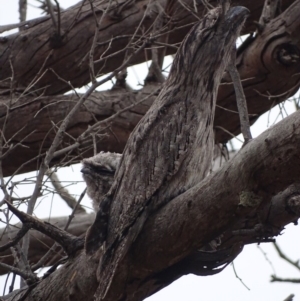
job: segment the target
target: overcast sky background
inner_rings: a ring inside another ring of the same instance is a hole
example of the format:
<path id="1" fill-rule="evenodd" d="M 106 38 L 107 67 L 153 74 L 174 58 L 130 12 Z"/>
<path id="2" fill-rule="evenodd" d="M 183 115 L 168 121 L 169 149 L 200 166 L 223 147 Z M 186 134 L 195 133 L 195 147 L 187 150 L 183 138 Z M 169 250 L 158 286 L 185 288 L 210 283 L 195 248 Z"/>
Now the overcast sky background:
<path id="1" fill-rule="evenodd" d="M 300 278 L 299 272 L 279 258 L 272 244 L 263 244 L 258 247 L 257 245 L 246 246 L 243 252 L 234 262 L 235 269 L 238 275 L 250 290 L 247 289 L 235 275 L 231 265 L 218 275 L 207 277 L 199 277 L 191 275 L 183 277 L 146 300 L 153 301 L 180 300 L 191 301 L 205 300 L 210 301 L 258 301 L 263 300 L 282 301 L 292 293 L 296 295 L 293 301 L 300 301 L 300 284 L 270 283 L 270 275 L 276 272 L 277 276 L 290 278 L 294 277 Z M 49 194 L 38 201 L 35 213 L 39 218 L 43 218 L 67 215 L 72 212 L 63 201 L 53 195 L 51 186 L 49 183 Z M 300 258 L 299 227 L 290 224 L 277 240 L 283 251 L 295 261 Z M 58 174 L 63 183 L 69 187 L 70 192 L 78 197 L 85 187 L 80 171 L 80 163 L 71 167 L 60 169 Z M 18 0 L 0 0 L 0 25 L 4 25 L 18 22 Z M 277 107 L 260 118 L 252 128 L 253 137 L 256 137 L 268 127 L 283 118 Z M 129 68 L 128 83 L 135 88 L 141 88 L 137 84 L 142 84 L 147 72 L 147 64 L 143 64 Z M 34 179 L 36 172 L 16 176 L 13 181 L 27 179 L 27 185 L 19 185 L 17 192 L 19 196 L 31 195 L 34 185 L 29 183 Z M 33 0 L 28 0 L 28 19 L 39 17 L 41 11 L 35 8 L 39 3 Z M 75 0 L 59 0 L 61 7 L 66 8 L 79 2 Z M 288 115 L 294 111 L 294 104 L 288 100 L 285 105 L 285 109 Z M 0 295 L 2 295 L 6 276 L 0 276 Z M 82 202 L 91 211 L 91 202 L 86 196 Z M 240 143 L 234 138 L 234 146 L 239 147 Z M 108 83 L 100 89 L 108 89 L 111 84 Z M 169 57 L 165 65 L 171 63 Z M 13 223 L 19 221 L 14 218 Z M 3 32 L 2 36 L 8 34 Z"/>

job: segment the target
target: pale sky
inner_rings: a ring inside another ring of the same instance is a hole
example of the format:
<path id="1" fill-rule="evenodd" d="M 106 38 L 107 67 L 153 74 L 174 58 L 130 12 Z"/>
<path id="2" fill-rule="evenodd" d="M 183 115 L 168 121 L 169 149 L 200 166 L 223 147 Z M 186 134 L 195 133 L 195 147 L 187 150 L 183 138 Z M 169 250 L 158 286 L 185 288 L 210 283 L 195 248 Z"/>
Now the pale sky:
<path id="1" fill-rule="evenodd" d="M 277 255 L 271 244 L 263 244 L 258 247 L 257 245 L 247 246 L 234 262 L 235 269 L 238 275 L 250 290 L 246 289 L 244 285 L 235 276 L 232 266 L 228 266 L 224 271 L 217 275 L 206 277 L 199 277 L 191 275 L 183 277 L 146 300 L 153 301 L 164 301 L 168 300 L 177 301 L 198 301 L 202 300 L 209 301 L 258 301 L 263 300 L 282 301 L 292 293 L 296 295 L 293 301 L 300 301 L 300 284 L 270 283 L 270 275 L 274 273 L 274 268 L 278 277 L 300 278 L 299 271 L 283 262 Z M 300 258 L 299 227 L 290 224 L 282 235 L 276 239 L 283 251 L 295 261 Z M 56 197 L 49 193 L 48 197 L 42 198 L 37 205 L 36 215 L 40 218 L 70 214 L 70 209 Z M 60 169 L 58 173 L 61 180 L 69 185 L 71 193 L 78 196 L 85 187 L 80 171 L 80 163 L 72 167 Z M 18 0 L 0 0 L 0 25 L 18 23 Z M 267 128 L 282 118 L 277 107 L 270 113 L 265 113 L 252 128 L 253 137 L 256 137 Z M 147 71 L 146 63 L 129 69 L 128 83 L 135 88 L 138 82 L 142 83 Z M 33 0 L 28 0 L 28 19 L 38 17 L 40 12 L 33 7 L 40 4 Z M 23 196 L 32 194 L 33 185 L 19 186 L 18 194 Z M 74 0 L 59 0 L 61 6 L 66 8 L 78 2 Z M 6 276 L 0 276 L 0 295 L 2 295 Z M 292 102 L 287 102 L 286 109 L 289 115 L 294 109 Z M 32 173 L 20 175 L 14 180 L 29 178 L 36 173 Z M 84 205 L 91 207 L 91 201 L 85 196 Z M 235 146 L 241 145 L 235 140 Z M 167 60 L 166 65 L 170 63 L 170 59 Z M 107 85 L 101 89 L 107 89 Z M 81 183 L 77 184 L 78 179 Z"/>

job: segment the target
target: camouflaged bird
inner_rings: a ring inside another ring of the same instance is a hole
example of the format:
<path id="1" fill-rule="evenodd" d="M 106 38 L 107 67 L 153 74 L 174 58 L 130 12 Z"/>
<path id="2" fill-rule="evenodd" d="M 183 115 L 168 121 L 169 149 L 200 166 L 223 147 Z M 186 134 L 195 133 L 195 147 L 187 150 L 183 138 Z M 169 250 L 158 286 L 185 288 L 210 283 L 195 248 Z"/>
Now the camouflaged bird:
<path id="1" fill-rule="evenodd" d="M 160 93 L 149 110 L 136 127 L 129 138 L 112 186 L 110 190 L 102 201 L 95 221 L 88 233 L 86 239 L 86 251 L 88 255 L 99 251 L 103 252 L 99 268 L 99 285 L 95 296 L 96 300 L 103 300 L 108 293 L 114 279 L 116 270 L 142 229 L 145 222 L 149 216 L 177 196 L 198 183 L 207 175 L 212 160 L 214 140 L 213 125 L 217 93 L 222 75 L 229 61 L 230 53 L 233 47 L 249 11 L 243 7 L 234 7 L 223 13 L 219 6 L 210 12 L 192 28 L 182 43 L 175 57 L 168 77 Z"/>
<path id="2" fill-rule="evenodd" d="M 100 203 L 104 195 L 108 192 L 112 185 L 116 169 L 118 168 L 122 155 L 117 153 L 105 152 L 100 152 L 100 153 L 90 158 L 84 159 L 82 162 L 83 166 L 81 170 L 82 174 L 87 186 L 87 195 L 91 198 L 95 212 L 99 210 Z"/>

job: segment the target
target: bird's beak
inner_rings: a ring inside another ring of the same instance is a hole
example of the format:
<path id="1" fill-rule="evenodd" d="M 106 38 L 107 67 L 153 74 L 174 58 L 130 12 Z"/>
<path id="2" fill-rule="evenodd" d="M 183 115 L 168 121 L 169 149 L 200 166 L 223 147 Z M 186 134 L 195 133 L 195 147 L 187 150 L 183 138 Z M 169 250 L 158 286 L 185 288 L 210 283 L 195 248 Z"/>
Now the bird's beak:
<path id="1" fill-rule="evenodd" d="M 249 16 L 250 12 L 248 9 L 242 6 L 234 6 L 236 7 L 231 7 L 228 11 L 226 15 L 226 21 L 231 23 L 234 24 L 238 24 L 244 22 L 245 19 Z"/>
<path id="2" fill-rule="evenodd" d="M 86 167 L 85 165 L 81 170 L 81 173 L 86 174 L 90 174 L 90 168 Z"/>

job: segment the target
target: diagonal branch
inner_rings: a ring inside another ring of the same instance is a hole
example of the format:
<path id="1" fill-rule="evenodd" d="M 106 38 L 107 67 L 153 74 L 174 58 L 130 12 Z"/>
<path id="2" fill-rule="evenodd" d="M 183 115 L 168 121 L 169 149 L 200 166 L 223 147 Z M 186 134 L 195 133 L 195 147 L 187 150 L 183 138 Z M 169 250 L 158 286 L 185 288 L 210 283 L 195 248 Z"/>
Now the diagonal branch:
<path id="1" fill-rule="evenodd" d="M 27 225 L 22 225 L 22 228 L 18 231 L 16 235 L 11 241 L 0 247 L 0 252 L 2 252 L 15 245 L 20 241 L 29 230 L 31 228 Z"/>
<path id="2" fill-rule="evenodd" d="M 49 178 L 55 190 L 58 194 L 66 203 L 71 209 L 74 209 L 77 204 L 77 200 L 72 196 L 66 188 L 62 186 L 61 182 L 58 177 L 56 172 L 53 170 L 48 170 L 46 173 L 47 176 L 49 176 Z M 78 205 L 76 211 L 77 214 L 84 213 L 86 213 L 85 209 L 80 205 Z"/>
<path id="3" fill-rule="evenodd" d="M 300 271 L 300 267 L 299 260 L 294 261 L 291 259 L 285 254 L 283 252 L 277 243 L 273 243 L 274 246 L 279 256 L 284 260 L 293 266 Z"/>
<path id="4" fill-rule="evenodd" d="M 48 236 L 58 243 L 62 246 L 64 250 L 69 256 L 73 254 L 83 247 L 84 241 L 82 238 L 78 238 L 63 230 L 47 222 L 41 221 L 27 214 L 20 211 L 13 206 L 7 202 L 7 205 L 10 211 L 16 215 L 22 222 L 24 224 L 28 227 L 35 229 Z"/>

